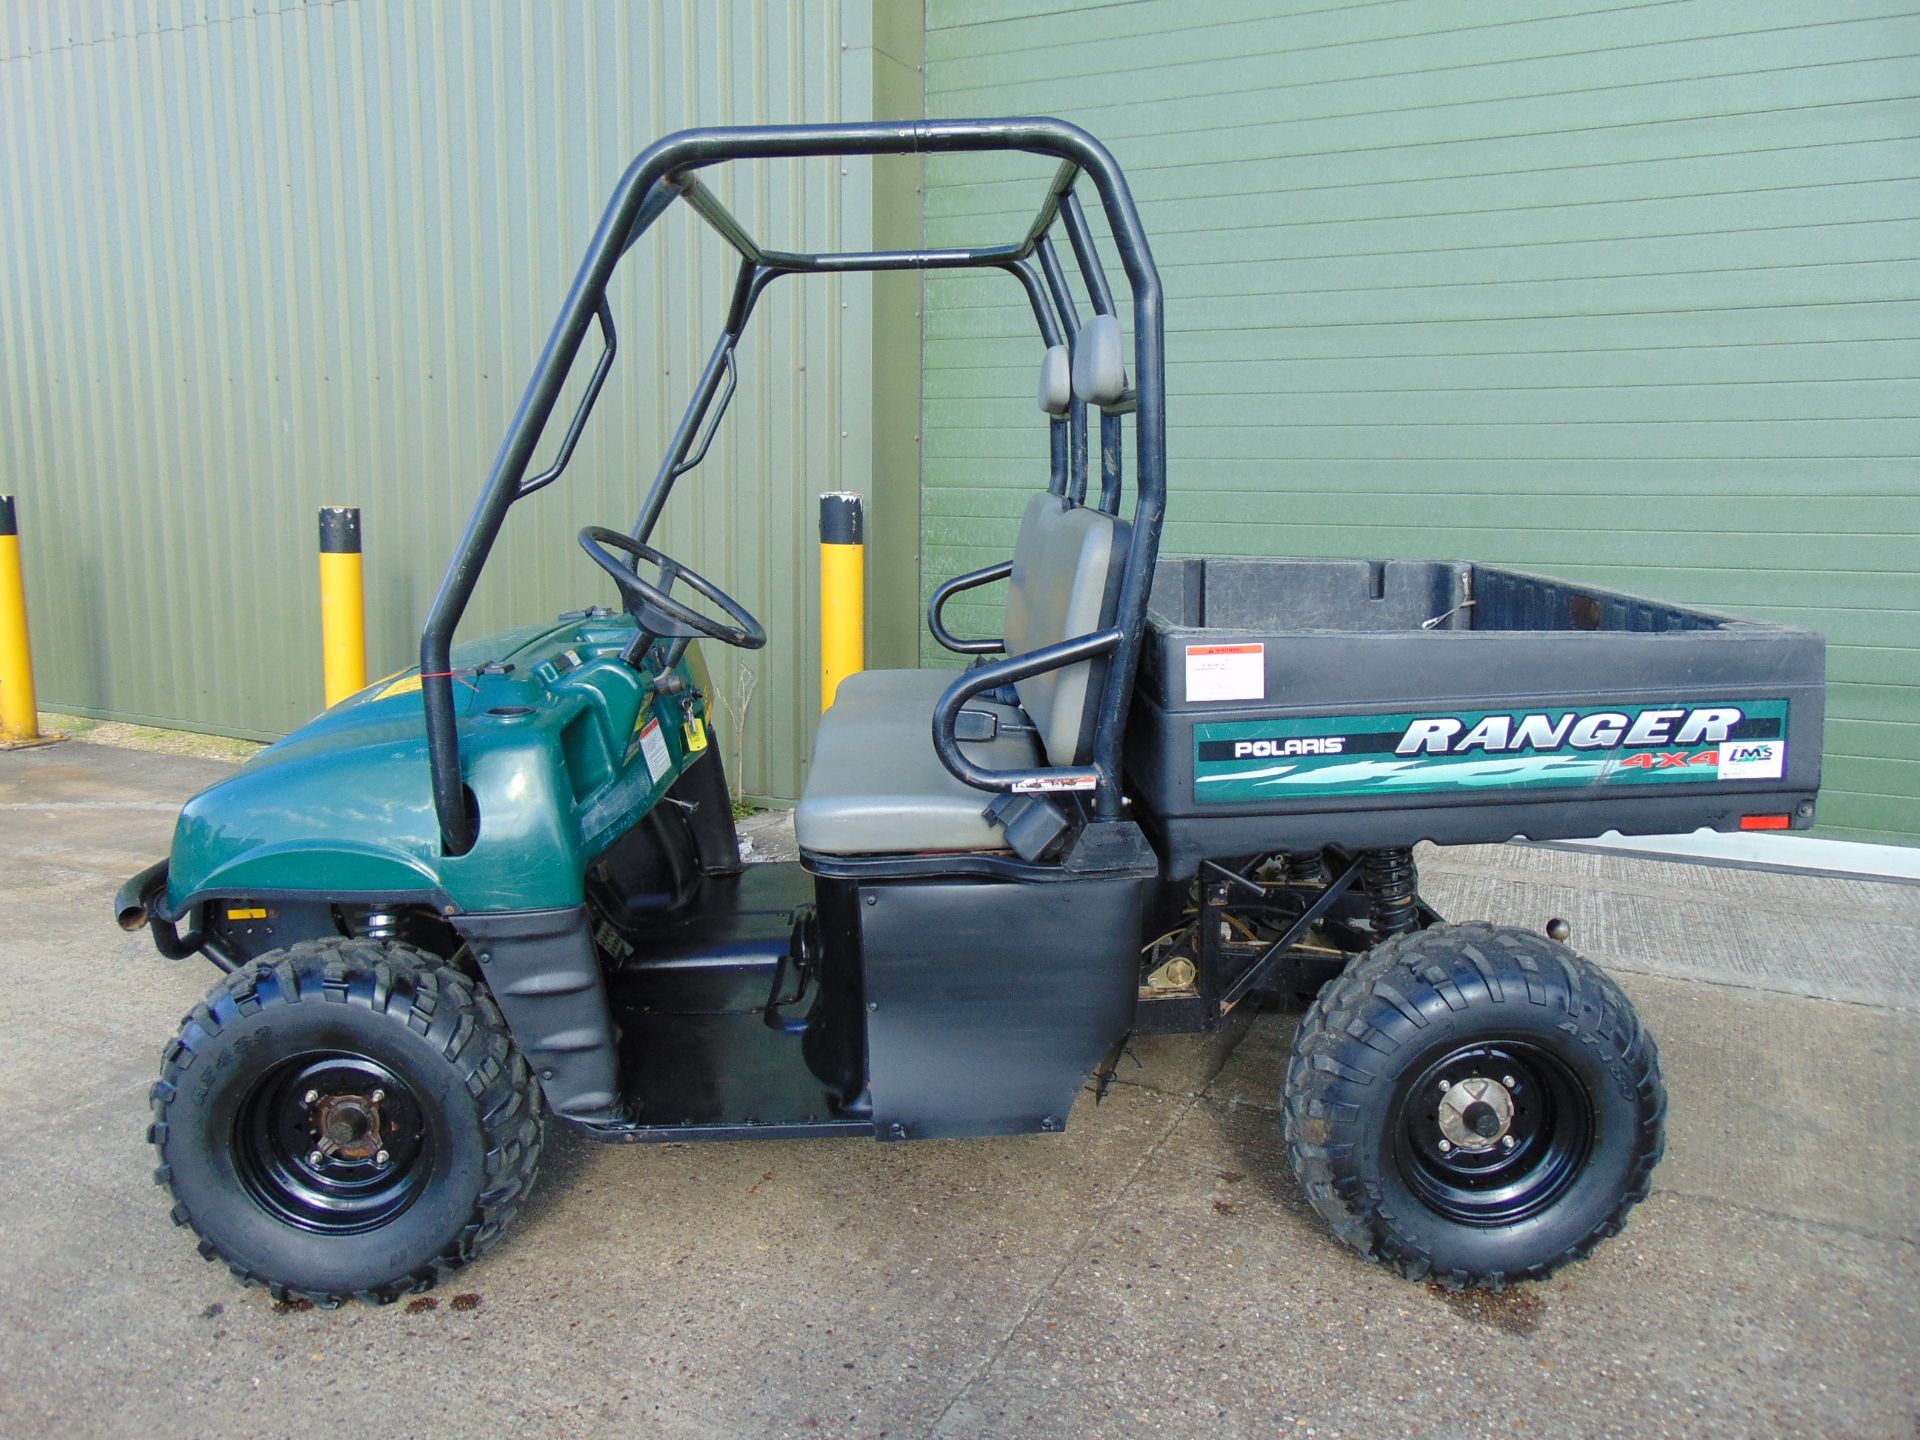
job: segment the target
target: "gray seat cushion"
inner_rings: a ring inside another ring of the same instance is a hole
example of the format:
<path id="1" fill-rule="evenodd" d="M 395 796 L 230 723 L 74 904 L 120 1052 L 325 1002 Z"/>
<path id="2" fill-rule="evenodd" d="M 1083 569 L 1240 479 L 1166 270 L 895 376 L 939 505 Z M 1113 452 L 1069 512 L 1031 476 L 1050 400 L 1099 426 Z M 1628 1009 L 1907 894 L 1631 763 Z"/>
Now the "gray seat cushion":
<path id="1" fill-rule="evenodd" d="M 1089 508 L 1042 505 L 1031 508 L 1014 561 L 1006 613 L 1006 654 L 1014 656 L 1100 630 L 1111 621 L 1130 531 L 1128 523 Z M 1085 661 L 1018 680 L 1015 687 L 1021 704 L 1041 732 L 1050 764 L 1063 767 L 1081 763 L 1089 757 L 1099 694 L 1095 679 L 1104 673 L 1104 663 Z"/>
<path id="2" fill-rule="evenodd" d="M 933 669 L 865 671 L 843 679 L 831 707 L 822 717 L 805 792 L 795 812 L 796 837 L 802 850 L 824 855 L 843 855 L 1006 850 L 1005 833 L 982 817 L 994 795 L 965 785 L 943 767 L 932 745 L 931 720 L 934 703 L 959 672 Z M 976 699 L 966 708 L 994 712 L 1000 728 L 993 741 L 961 742 L 962 752 L 975 763 L 991 769 L 1024 768 L 1042 763 L 1039 741 L 1019 708 Z"/>

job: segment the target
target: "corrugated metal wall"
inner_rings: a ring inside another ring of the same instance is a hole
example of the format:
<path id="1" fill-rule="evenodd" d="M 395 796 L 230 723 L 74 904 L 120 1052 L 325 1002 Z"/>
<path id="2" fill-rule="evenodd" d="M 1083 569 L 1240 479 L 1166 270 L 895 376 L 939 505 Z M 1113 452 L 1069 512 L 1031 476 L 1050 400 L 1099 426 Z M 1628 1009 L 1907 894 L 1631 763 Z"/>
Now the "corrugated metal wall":
<path id="1" fill-rule="evenodd" d="M 420 619 L 614 180 L 649 139 L 686 124 L 814 120 L 873 113 L 867 0 L 688 0 L 672 4 L 468 4 L 458 0 L 209 0 L 91 5 L 15 0 L 0 17 L 0 487 L 20 494 L 43 705 L 267 737 L 294 727 L 319 707 L 315 507 L 354 502 L 365 508 L 371 661 L 378 673 L 413 661 Z M 812 498 L 824 487 L 866 488 L 871 465 L 870 282 L 855 276 L 774 287 L 742 351 L 741 390 L 720 442 L 670 506 L 662 543 L 738 593 L 768 624 L 743 778 L 755 793 L 795 794 L 816 695 Z M 628 524 L 723 314 L 733 264 L 689 216 L 635 252 L 616 287 L 622 354 L 566 482 L 515 510 L 462 633 L 470 635 L 615 595 L 572 542 L 581 523 Z M 771 242 L 860 248 L 872 221 L 869 170 L 816 163 L 733 171 L 720 185 L 744 220 Z"/>
<path id="2" fill-rule="evenodd" d="M 1818 627 L 1831 641 L 1829 759 L 1821 815 L 1829 834 L 1920 841 L 1920 294 L 1920 20 L 1896 4 L 1693 0 L 1596 9 L 1591 0 L 1405 0 L 1347 5 L 1246 0 L 1072 7 L 1058 0 L 929 0 L 928 114 L 1058 112 L 1103 136 L 1128 170 L 1168 285 L 1171 551 L 1480 557 Z M 926 582 L 1005 557 L 1024 493 L 1044 474 L 1043 431 L 1031 399 L 1036 347 L 1021 299 L 996 279 L 931 278 L 925 358 Z M 929 165 L 928 239 L 936 245 L 1012 229 L 1033 193 L 998 162 L 941 157 Z"/>
<path id="3" fill-rule="evenodd" d="M 925 41 L 930 114 L 1061 112 L 1108 138 L 1131 173 L 1169 283 L 1173 549 L 1346 554 L 1473 554 L 1819 626 L 1833 642 L 1827 824 L 1861 838 L 1920 838 L 1920 220 L 1919 20 L 1871 0 L 1755 8 L 1730 0 L 1623 5 L 1397 0 L 1362 5 L 931 0 Z M 892 59 L 878 59 L 870 0 L 514 6 L 435 0 L 201 0 L 89 6 L 26 0 L 0 8 L 0 487 L 22 496 L 42 692 L 49 706 L 262 736 L 284 732 L 319 705 L 313 509 L 337 501 L 366 509 L 372 663 L 407 664 L 419 619 L 613 178 L 648 138 L 686 123 L 862 117 L 911 103 L 911 7 L 882 9 Z M 892 382 L 912 369 L 861 277 L 776 288 L 745 348 L 741 397 L 708 466 L 671 507 L 666 538 L 766 617 L 745 779 L 758 794 L 796 793 L 815 703 L 812 495 L 828 485 L 881 491 L 896 522 L 913 498 L 899 449 Z M 616 295 L 624 352 L 568 483 L 516 512 L 465 633 L 609 596 L 570 541 L 578 524 L 629 516 L 718 321 L 729 262 L 680 220 L 636 256 Z M 1005 554 L 1019 501 L 1044 471 L 1044 434 L 1028 398 L 1037 354 L 1018 293 L 1000 277 L 930 280 L 924 388 L 926 582 Z M 769 166 L 728 186 L 748 222 L 797 243 L 865 244 L 875 225 L 871 169 Z M 925 225 L 933 242 L 1010 234 L 1045 167 L 955 156 L 931 161 Z M 875 600 L 918 579 L 898 534 L 874 563 Z M 877 650 L 909 643 L 897 603 L 877 603 Z"/>

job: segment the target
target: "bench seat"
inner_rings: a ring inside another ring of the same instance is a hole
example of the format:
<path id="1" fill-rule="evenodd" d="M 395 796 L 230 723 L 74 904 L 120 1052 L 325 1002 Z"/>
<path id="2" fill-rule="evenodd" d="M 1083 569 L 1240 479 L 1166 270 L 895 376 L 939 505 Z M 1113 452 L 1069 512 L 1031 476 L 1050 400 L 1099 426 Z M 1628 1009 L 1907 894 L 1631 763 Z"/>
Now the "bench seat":
<path id="1" fill-rule="evenodd" d="M 932 745 L 931 716 L 938 697 L 960 674 L 949 669 L 865 671 L 844 678 L 821 724 L 804 795 L 795 812 L 796 837 L 802 850 L 829 856 L 1007 850 L 1004 832 L 982 817 L 994 795 L 963 784 L 942 765 Z M 974 762 L 993 769 L 1022 768 L 1044 763 L 1038 738 L 1019 707 L 976 699 L 966 708 L 995 714 L 998 732 L 991 741 L 960 741 L 963 753 Z"/>

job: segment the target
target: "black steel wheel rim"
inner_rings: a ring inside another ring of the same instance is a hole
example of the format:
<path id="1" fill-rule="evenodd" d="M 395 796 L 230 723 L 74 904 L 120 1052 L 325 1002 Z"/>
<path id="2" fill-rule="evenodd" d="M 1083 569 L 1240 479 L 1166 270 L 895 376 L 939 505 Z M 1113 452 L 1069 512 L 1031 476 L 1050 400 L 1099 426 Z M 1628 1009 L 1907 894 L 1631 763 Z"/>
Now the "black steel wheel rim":
<path id="1" fill-rule="evenodd" d="M 416 1092 L 391 1070 L 369 1057 L 350 1051 L 312 1052 L 281 1061 L 256 1082 L 235 1114 L 234 1152 L 239 1180 L 252 1201 L 283 1223 L 317 1234 L 344 1235 L 368 1232 L 392 1222 L 419 1198 L 432 1172 L 435 1146 Z"/>
<path id="2" fill-rule="evenodd" d="M 1391 1156 L 1411 1192 L 1430 1209 L 1454 1222 L 1487 1227 L 1507 1226 L 1550 1208 L 1572 1188 L 1591 1156 L 1595 1134 L 1595 1107 L 1586 1087 L 1563 1060 L 1541 1045 L 1517 1039 L 1476 1043 L 1451 1049 L 1425 1065 L 1399 1098 L 1391 1130 Z M 1512 1112 L 1485 1149 L 1467 1149 L 1447 1142 L 1440 1118 L 1440 1103 L 1450 1087 L 1481 1079 L 1493 1080 L 1508 1097 Z"/>

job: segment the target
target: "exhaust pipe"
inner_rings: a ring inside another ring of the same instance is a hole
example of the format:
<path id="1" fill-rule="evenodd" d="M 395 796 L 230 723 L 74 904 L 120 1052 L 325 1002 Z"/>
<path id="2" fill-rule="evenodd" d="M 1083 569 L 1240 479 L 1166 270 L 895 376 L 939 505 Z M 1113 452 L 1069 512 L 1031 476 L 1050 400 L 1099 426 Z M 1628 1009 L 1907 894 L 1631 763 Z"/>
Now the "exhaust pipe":
<path id="1" fill-rule="evenodd" d="M 148 925 L 150 898 L 164 887 L 168 872 L 168 861 L 163 859 L 154 863 L 126 881 L 116 893 L 114 905 L 117 922 L 123 930 L 134 933 Z"/>
<path id="2" fill-rule="evenodd" d="M 232 973 L 242 962 L 225 940 L 197 929 L 185 936 L 180 935 L 174 920 L 157 907 L 167 884 L 169 862 L 162 859 L 133 876 L 120 887 L 115 898 L 115 917 L 122 929 L 131 932 L 151 926 L 155 947 L 163 957 L 176 960 L 202 953 L 223 972 Z"/>

